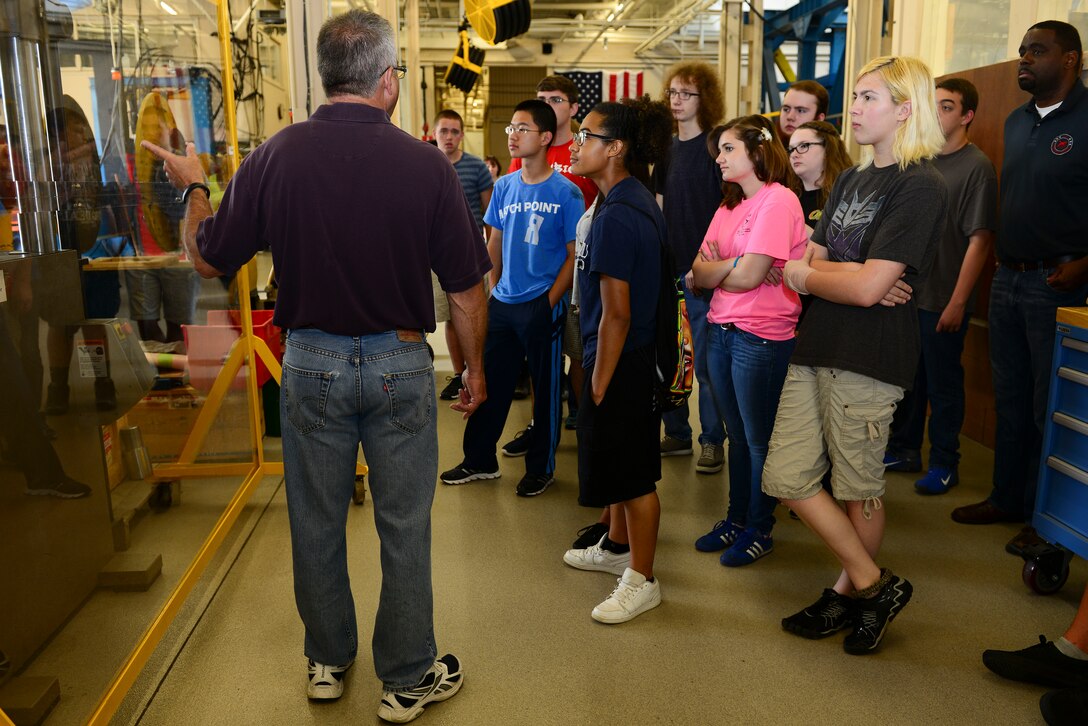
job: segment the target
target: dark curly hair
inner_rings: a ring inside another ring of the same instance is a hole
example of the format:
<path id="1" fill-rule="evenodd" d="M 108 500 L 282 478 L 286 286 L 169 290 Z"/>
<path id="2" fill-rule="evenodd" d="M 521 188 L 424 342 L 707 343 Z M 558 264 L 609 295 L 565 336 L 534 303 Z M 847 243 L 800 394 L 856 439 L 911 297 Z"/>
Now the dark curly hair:
<path id="1" fill-rule="evenodd" d="M 728 129 L 743 142 L 747 155 L 754 165 L 755 174 L 758 179 L 769 184 L 776 182 L 784 186 L 791 187 L 794 174 L 784 147 L 780 139 L 776 123 L 764 116 L 758 115 L 751 115 L 733 119 L 713 129 L 708 135 L 707 140 L 708 149 L 716 158 L 721 135 Z M 723 200 L 721 205 L 733 210 L 745 197 L 742 189 L 738 183 L 722 181 Z"/>
<path id="2" fill-rule="evenodd" d="M 611 138 L 624 142 L 625 148 L 623 163 L 628 173 L 649 187 L 649 167 L 664 158 L 671 146 L 673 118 L 668 106 L 660 101 L 652 101 L 648 94 L 636 99 L 626 98 L 619 102 L 605 102 L 597 104 L 592 110 L 602 117 L 601 127 L 604 134 Z"/>

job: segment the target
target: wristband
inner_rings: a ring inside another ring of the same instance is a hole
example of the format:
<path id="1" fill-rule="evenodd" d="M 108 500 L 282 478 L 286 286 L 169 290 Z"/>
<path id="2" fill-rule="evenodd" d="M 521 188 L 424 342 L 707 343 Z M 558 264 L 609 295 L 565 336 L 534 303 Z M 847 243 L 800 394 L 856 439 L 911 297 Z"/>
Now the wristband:
<path id="1" fill-rule="evenodd" d="M 187 203 L 189 197 L 192 192 L 198 189 L 202 189 L 210 201 L 210 190 L 208 186 L 201 182 L 194 182 L 186 187 L 183 191 L 180 197 L 180 200 L 183 205 Z"/>
<path id="2" fill-rule="evenodd" d="M 732 267 L 734 270 L 739 262 L 739 260 L 743 257 L 743 253 L 735 258 Z"/>

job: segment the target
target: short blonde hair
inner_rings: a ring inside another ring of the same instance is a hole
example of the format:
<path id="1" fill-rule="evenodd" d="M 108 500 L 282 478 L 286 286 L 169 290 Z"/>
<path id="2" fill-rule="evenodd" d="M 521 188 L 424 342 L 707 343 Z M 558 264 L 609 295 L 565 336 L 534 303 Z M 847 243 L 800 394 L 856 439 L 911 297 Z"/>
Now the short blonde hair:
<path id="1" fill-rule="evenodd" d="M 945 140 L 939 121 L 936 107 L 934 78 L 924 62 L 916 58 L 905 56 L 883 56 L 872 60 L 863 67 L 855 79 L 855 83 L 864 76 L 873 73 L 877 74 L 888 88 L 894 103 L 898 105 L 910 101 L 912 114 L 896 129 L 892 152 L 899 168 L 904 169 L 915 162 L 935 157 L 943 147 Z M 867 149 L 861 166 L 866 166 L 872 162 L 872 151 Z"/>

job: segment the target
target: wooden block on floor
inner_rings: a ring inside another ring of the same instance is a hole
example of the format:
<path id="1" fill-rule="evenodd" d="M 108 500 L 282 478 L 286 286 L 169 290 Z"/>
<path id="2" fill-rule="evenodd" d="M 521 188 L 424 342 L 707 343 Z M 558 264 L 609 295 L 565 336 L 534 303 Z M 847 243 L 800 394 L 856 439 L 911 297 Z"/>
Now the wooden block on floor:
<path id="1" fill-rule="evenodd" d="M 59 682 L 55 677 L 16 677 L 0 690 L 0 709 L 18 726 L 36 726 L 42 722 L 60 698 Z"/>
<path id="2" fill-rule="evenodd" d="M 100 572 L 98 576 L 98 585 L 102 588 L 125 591 L 146 591 L 157 578 L 162 570 L 162 556 L 158 554 L 135 553 L 127 552 L 116 555 Z"/>
<path id="3" fill-rule="evenodd" d="M 131 545 L 131 531 L 135 513 L 130 510 L 114 520 L 112 524 L 112 531 L 114 543 L 114 550 L 117 552 L 124 552 L 128 550 Z"/>

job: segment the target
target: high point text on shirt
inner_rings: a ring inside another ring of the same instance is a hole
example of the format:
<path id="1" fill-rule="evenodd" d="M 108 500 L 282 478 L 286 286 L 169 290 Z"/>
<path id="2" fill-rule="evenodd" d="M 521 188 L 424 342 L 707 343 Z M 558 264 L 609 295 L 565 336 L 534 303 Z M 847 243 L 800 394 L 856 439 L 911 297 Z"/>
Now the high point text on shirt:
<path id="1" fill-rule="evenodd" d="M 555 214 L 559 212 L 562 205 L 558 203 L 535 201 L 513 202 L 504 206 L 498 213 L 501 221 L 505 221 L 506 216 L 511 213 L 515 214 L 523 212 L 541 212 L 551 214 Z"/>

